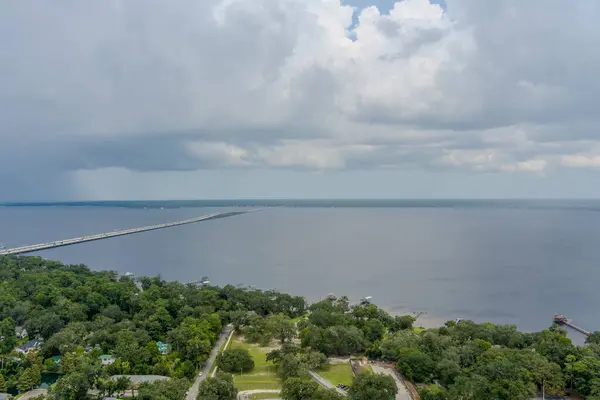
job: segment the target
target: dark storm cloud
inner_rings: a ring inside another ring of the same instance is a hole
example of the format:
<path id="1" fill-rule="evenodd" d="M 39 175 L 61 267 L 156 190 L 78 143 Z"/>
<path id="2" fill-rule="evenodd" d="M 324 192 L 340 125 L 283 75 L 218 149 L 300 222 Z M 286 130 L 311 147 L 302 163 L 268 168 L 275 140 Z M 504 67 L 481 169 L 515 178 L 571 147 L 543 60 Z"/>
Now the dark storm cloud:
<path id="1" fill-rule="evenodd" d="M 373 2 L 357 1 L 359 22 L 348 41 L 353 11 L 323 0 L 206 0 L 81 2 L 70 0 L 48 3 L 23 0 L 4 4 L 0 19 L 0 175 L 16 190 L 25 190 L 19 182 L 58 182 L 62 172 L 118 167 L 136 171 L 185 171 L 215 168 L 337 168 L 360 169 L 410 165 L 430 168 L 483 166 L 508 171 L 520 168 L 509 164 L 548 158 L 548 163 L 562 154 L 585 152 L 598 138 L 600 119 L 596 104 L 600 94 L 600 81 L 596 77 L 600 62 L 598 17 L 600 5 L 597 1 L 515 1 L 447 0 L 443 10 L 421 0 L 406 0 L 384 15 L 365 7 Z M 377 3 L 386 13 L 392 4 Z"/>

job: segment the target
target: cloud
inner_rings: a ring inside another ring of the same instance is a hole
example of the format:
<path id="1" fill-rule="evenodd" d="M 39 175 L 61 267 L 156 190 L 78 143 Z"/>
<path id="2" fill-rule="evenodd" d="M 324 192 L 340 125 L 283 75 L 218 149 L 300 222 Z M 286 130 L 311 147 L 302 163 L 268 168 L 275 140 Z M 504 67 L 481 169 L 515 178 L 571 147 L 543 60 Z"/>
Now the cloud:
<path id="1" fill-rule="evenodd" d="M 565 1 L 561 0 L 502 1 L 446 0 L 444 6 L 425 0 L 402 0 L 383 12 L 367 0 L 349 6 L 337 0 L 114 0 L 90 3 L 66 0 L 50 3 L 25 0 L 7 3 L 0 14 L 0 170 L 0 177 L 16 179 L 13 171 L 20 170 L 24 180 L 35 182 L 38 170 L 51 175 L 116 167 L 134 171 L 189 171 L 220 168 L 337 170 L 407 168 L 506 173 L 539 173 L 554 169 L 594 165 L 597 156 L 584 153 L 598 142 L 598 113 L 600 52 L 596 50 L 600 32 L 596 21 L 600 6 L 596 0 Z"/>

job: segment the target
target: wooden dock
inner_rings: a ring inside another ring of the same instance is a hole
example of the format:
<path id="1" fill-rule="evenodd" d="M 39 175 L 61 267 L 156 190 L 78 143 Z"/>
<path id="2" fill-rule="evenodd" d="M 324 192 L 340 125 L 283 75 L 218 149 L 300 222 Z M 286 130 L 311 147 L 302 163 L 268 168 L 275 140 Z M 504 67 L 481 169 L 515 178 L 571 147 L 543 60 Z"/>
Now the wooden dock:
<path id="1" fill-rule="evenodd" d="M 554 323 L 566 326 L 571 328 L 587 336 L 588 336 L 592 333 L 578 326 L 573 323 L 563 315 L 561 314 L 555 314 L 554 313 L 553 318 Z"/>

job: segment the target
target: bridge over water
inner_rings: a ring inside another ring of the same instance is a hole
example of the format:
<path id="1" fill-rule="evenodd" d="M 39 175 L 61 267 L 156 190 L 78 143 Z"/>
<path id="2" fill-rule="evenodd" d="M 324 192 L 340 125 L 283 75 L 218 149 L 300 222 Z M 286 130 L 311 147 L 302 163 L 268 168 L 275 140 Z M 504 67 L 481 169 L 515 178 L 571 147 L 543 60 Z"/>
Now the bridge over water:
<path id="1" fill-rule="evenodd" d="M 178 221 L 141 227 L 121 230 L 110 232 L 49 242 L 18 247 L 0 250 L 0 255 L 12 255 L 28 253 L 47 249 L 72 245 L 92 241 L 106 239 L 114 237 L 134 234 L 148 231 L 168 228 L 188 224 L 220 218 L 225 218 L 246 213 L 251 211 L 235 211 L 233 212 L 227 212 L 213 213 L 194 218 Z"/>

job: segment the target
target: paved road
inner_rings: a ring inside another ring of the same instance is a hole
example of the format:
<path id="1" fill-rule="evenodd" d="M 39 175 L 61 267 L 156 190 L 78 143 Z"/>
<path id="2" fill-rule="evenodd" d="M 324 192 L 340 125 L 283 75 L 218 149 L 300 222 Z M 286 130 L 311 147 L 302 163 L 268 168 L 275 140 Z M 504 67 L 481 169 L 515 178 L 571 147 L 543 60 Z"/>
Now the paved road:
<path id="1" fill-rule="evenodd" d="M 205 379 L 208 374 L 218 355 L 220 349 L 227 339 L 229 334 L 233 329 L 233 325 L 228 325 L 223 328 L 221 333 L 217 342 L 213 348 L 205 366 L 202 371 L 202 375 L 197 377 L 191 388 L 187 391 L 186 400 L 196 400 L 199 388 L 200 383 Z"/>
<path id="2" fill-rule="evenodd" d="M 375 373 L 379 374 L 383 374 L 391 376 L 394 380 L 398 389 L 398 392 L 396 396 L 396 400 L 413 400 L 411 395 L 409 391 L 398 375 L 394 370 L 390 368 L 385 368 L 377 365 L 371 364 L 372 368 Z"/>
<path id="3" fill-rule="evenodd" d="M 23 394 L 19 399 L 23 399 L 25 400 L 32 399 L 40 395 L 45 395 L 47 394 L 47 390 L 45 389 L 34 389 Z"/>
<path id="4" fill-rule="evenodd" d="M 329 381 L 313 371 L 308 370 L 310 371 L 308 371 L 310 375 L 316 382 L 322 386 L 327 389 L 334 389 L 339 393 L 347 396 L 347 392 L 341 389 L 336 387 Z"/>

